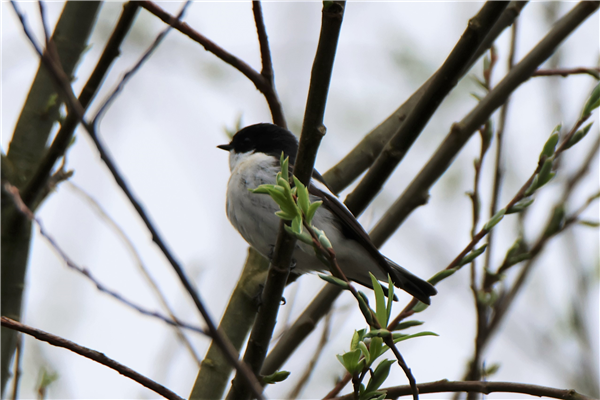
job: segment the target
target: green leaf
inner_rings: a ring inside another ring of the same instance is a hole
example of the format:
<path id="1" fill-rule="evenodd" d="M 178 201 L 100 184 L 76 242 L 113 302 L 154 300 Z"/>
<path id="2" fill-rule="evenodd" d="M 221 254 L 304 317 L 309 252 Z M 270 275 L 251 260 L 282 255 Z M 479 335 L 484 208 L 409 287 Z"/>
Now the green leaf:
<path id="1" fill-rule="evenodd" d="M 561 230 L 564 225 L 565 217 L 565 211 L 563 205 L 558 205 L 560 206 L 555 207 L 553 214 L 549 223 L 548 224 L 544 233 L 544 237 L 549 237 Z"/>
<path id="2" fill-rule="evenodd" d="M 274 213 L 281 219 L 288 221 L 292 220 L 296 217 L 294 215 L 290 215 L 290 214 L 283 211 L 278 211 Z"/>
<path id="3" fill-rule="evenodd" d="M 372 336 L 371 341 L 369 348 L 370 356 L 371 363 L 372 362 L 378 358 L 383 352 L 383 339 L 380 337 L 373 337 Z"/>
<path id="4" fill-rule="evenodd" d="M 364 367 L 364 360 L 361 360 L 361 353 L 360 349 L 355 349 L 355 350 L 347 352 L 342 355 L 337 355 L 337 358 L 351 375 L 355 375 L 357 373 L 361 372 Z"/>
<path id="5" fill-rule="evenodd" d="M 300 215 L 296 215 L 292 220 L 292 225 L 291 223 L 292 229 L 293 231 L 299 234 L 301 234 L 303 229 L 302 226 L 302 218 Z"/>
<path id="6" fill-rule="evenodd" d="M 433 276 L 428 281 L 430 284 L 435 285 L 439 282 L 454 274 L 458 269 L 456 268 L 450 268 L 452 269 L 447 269 L 440 271 Z"/>
<path id="7" fill-rule="evenodd" d="M 375 370 L 372 375 L 366 388 L 366 392 L 370 392 L 375 391 L 384 383 L 388 376 L 390 371 L 391 366 L 396 362 L 393 360 L 389 360 L 385 359 L 380 362 Z"/>
<path id="8" fill-rule="evenodd" d="M 417 313 L 421 312 L 425 310 L 429 307 L 427 304 L 423 303 L 420 301 L 419 300 L 415 306 L 414 306 L 412 310 L 416 313 Z"/>
<path id="9" fill-rule="evenodd" d="M 263 184 L 254 189 L 248 189 L 250 192 L 260 194 L 268 194 L 273 190 L 275 185 L 267 184 Z"/>
<path id="10" fill-rule="evenodd" d="M 281 172 L 281 176 L 289 185 L 289 157 L 285 157 L 285 155 L 283 151 L 282 152 L 280 158 Z"/>
<path id="11" fill-rule="evenodd" d="M 328 275 L 319 274 L 318 276 L 322 279 L 329 283 L 336 285 L 342 288 L 347 290 L 349 286 L 348 283 L 338 278 Z"/>
<path id="12" fill-rule="evenodd" d="M 290 226 L 286 225 L 284 225 L 284 229 L 291 235 L 295 237 L 299 240 L 307 244 L 312 245 L 313 245 L 313 241 L 312 238 L 309 233 L 305 232 L 299 233 L 295 232 Z"/>
<path id="13" fill-rule="evenodd" d="M 498 363 L 494 363 L 489 366 L 486 366 L 483 372 L 483 374 L 485 377 L 489 377 L 495 374 L 500 369 L 501 365 Z"/>
<path id="14" fill-rule="evenodd" d="M 534 198 L 526 198 L 516 203 L 512 206 L 506 211 L 506 214 L 518 213 L 522 211 L 526 208 L 530 206 L 534 201 Z"/>
<path id="15" fill-rule="evenodd" d="M 535 192 L 537 190 L 538 186 L 538 175 L 536 174 L 531 184 L 527 190 L 525 191 L 524 196 L 529 196 Z"/>
<path id="16" fill-rule="evenodd" d="M 388 290 L 387 297 L 388 295 L 387 304 L 387 308 L 386 313 L 387 311 L 388 321 L 386 322 L 386 326 L 389 322 L 389 319 L 391 315 L 392 311 L 392 306 L 394 298 L 394 285 L 390 275 L 388 273 Z"/>
<path id="17" fill-rule="evenodd" d="M 505 209 L 502 209 L 496 213 L 484 226 L 483 229 L 488 231 L 490 230 L 503 219 L 504 216 L 506 211 Z"/>
<path id="18" fill-rule="evenodd" d="M 405 321 L 400 323 L 395 327 L 393 329 L 394 331 L 407 329 L 411 327 L 418 326 L 419 326 L 425 323 L 423 321 L 413 320 L 408 320 L 410 321 Z"/>
<path id="19" fill-rule="evenodd" d="M 380 326 L 384 328 L 387 326 L 388 318 L 385 296 L 384 295 L 383 290 L 380 284 L 373 274 L 369 272 L 375 296 L 376 304 L 376 317 L 378 322 Z"/>
<path id="20" fill-rule="evenodd" d="M 544 162 L 538 174 L 538 188 L 539 188 L 545 185 L 554 175 L 551 171 L 552 171 L 552 169 L 554 158 L 552 157 L 548 157 Z"/>
<path id="21" fill-rule="evenodd" d="M 565 147 L 565 150 L 571 147 L 577 143 L 585 137 L 593 124 L 593 122 L 591 122 L 584 127 L 573 134 L 569 140 Z"/>
<path id="22" fill-rule="evenodd" d="M 357 299 L 358 301 L 360 310 L 369 326 L 373 326 L 373 320 L 372 311 L 370 307 L 368 305 L 368 300 L 364 294 L 363 292 L 359 291 L 358 293 L 359 295 Z"/>
<path id="23" fill-rule="evenodd" d="M 433 332 L 429 331 L 422 331 L 424 332 L 420 332 L 413 334 L 408 335 L 399 333 L 393 333 L 392 335 L 394 339 L 394 343 L 398 343 L 398 342 L 418 337 L 429 336 L 439 336 L 439 335 Z"/>
<path id="24" fill-rule="evenodd" d="M 540 159 L 544 157 L 549 157 L 553 156 L 555 151 L 556 145 L 558 142 L 559 137 L 558 132 L 561 128 L 561 125 L 558 125 L 554 130 L 545 144 L 542 151 L 540 155 Z"/>
<path id="25" fill-rule="evenodd" d="M 460 261 L 458 265 L 462 266 L 471 262 L 484 252 L 487 247 L 487 244 L 485 244 L 479 248 L 472 251 L 468 254 Z"/>
<path id="26" fill-rule="evenodd" d="M 358 348 L 358 343 L 362 340 L 363 336 L 357 331 L 355 329 L 353 336 L 351 340 L 350 349 L 350 350 L 354 350 Z"/>
<path id="27" fill-rule="evenodd" d="M 291 373 L 288 371 L 279 371 L 267 376 L 263 376 L 261 381 L 265 384 L 273 384 L 279 382 L 281 382 L 287 379 Z"/>
<path id="28" fill-rule="evenodd" d="M 308 191 L 304 184 L 294 176 L 293 178 L 295 186 L 297 189 L 296 196 L 297 194 L 298 204 L 304 215 L 307 215 L 310 204 Z"/>
<path id="29" fill-rule="evenodd" d="M 596 86 L 593 90 L 588 100 L 585 105 L 582 113 L 582 117 L 585 117 L 589 115 L 592 111 L 600 106 L 600 83 L 596 85 Z"/>
<path id="30" fill-rule="evenodd" d="M 600 222 L 599 221 L 583 220 L 578 220 L 577 223 L 585 226 L 594 227 L 594 228 L 600 226 Z"/>
<path id="31" fill-rule="evenodd" d="M 322 205 L 323 201 L 317 201 L 312 203 L 311 203 L 306 214 L 305 219 L 306 217 L 306 222 L 310 225 L 315 214 L 318 208 Z"/>
<path id="32" fill-rule="evenodd" d="M 369 350 L 366 345 L 363 341 L 360 341 L 358 344 L 358 349 L 360 349 L 362 353 L 365 360 L 365 363 L 368 367 L 370 364 L 370 354 Z"/>

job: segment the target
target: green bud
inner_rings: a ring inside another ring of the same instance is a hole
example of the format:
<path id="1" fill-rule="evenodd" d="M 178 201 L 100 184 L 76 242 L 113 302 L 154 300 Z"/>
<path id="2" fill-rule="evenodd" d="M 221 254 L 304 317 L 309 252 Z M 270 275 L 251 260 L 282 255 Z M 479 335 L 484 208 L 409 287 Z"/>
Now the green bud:
<path id="1" fill-rule="evenodd" d="M 573 135 L 569 140 L 565 148 L 566 149 L 570 148 L 571 147 L 577 143 L 586 136 L 590 129 L 593 124 L 593 122 L 588 124 L 580 130 L 576 131 Z"/>
<path id="2" fill-rule="evenodd" d="M 516 203 L 512 206 L 506 211 L 506 214 L 518 213 L 522 211 L 526 208 L 530 206 L 534 201 L 534 199 L 532 198 L 526 198 Z"/>
<path id="3" fill-rule="evenodd" d="M 497 224 L 502 220 L 506 212 L 505 208 L 500 210 L 484 225 L 483 229 L 488 231 L 490 230 Z"/>
<path id="4" fill-rule="evenodd" d="M 435 285 L 439 282 L 454 274 L 457 270 L 456 268 L 450 268 L 452 269 L 447 269 L 440 271 L 433 276 L 428 281 L 430 284 Z"/>
<path id="5" fill-rule="evenodd" d="M 375 330 L 371 330 L 367 335 L 367 337 L 379 337 L 383 338 L 387 337 L 391 335 L 391 332 L 386 329 L 373 329 Z"/>
<path id="6" fill-rule="evenodd" d="M 318 238 L 320 243 L 324 248 L 328 249 L 332 249 L 332 247 L 331 243 L 327 237 L 324 232 L 321 231 L 321 233 Z"/>
<path id="7" fill-rule="evenodd" d="M 479 248 L 474 250 L 463 258 L 459 263 L 458 266 L 462 266 L 471 262 L 480 255 L 484 252 L 487 247 L 487 244 L 485 244 Z"/>
<path id="8" fill-rule="evenodd" d="M 346 290 L 347 290 L 349 286 L 348 283 L 338 278 L 329 275 L 319 274 L 318 276 L 322 279 L 329 283 L 336 285 Z"/>
<path id="9" fill-rule="evenodd" d="M 588 100 L 585 105 L 582 113 L 582 117 L 585 117 L 589 115 L 592 111 L 600 106 L 600 83 L 596 85 L 596 86 L 593 90 Z"/>
<path id="10" fill-rule="evenodd" d="M 267 376 L 263 376 L 261 381 L 265 384 L 273 384 L 279 382 L 281 382 L 287 379 L 291 373 L 288 371 L 279 371 Z"/>

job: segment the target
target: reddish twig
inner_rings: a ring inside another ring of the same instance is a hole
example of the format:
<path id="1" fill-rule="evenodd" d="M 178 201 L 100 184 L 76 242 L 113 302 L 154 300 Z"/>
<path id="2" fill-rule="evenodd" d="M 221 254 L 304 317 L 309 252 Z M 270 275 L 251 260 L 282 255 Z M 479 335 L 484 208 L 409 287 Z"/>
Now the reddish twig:
<path id="1" fill-rule="evenodd" d="M 39 340 L 46 342 L 54 346 L 61 347 L 106 366 L 131 379 L 137 382 L 143 386 L 168 399 L 177 400 L 184 400 L 179 396 L 170 390 L 162 385 L 146 377 L 132 369 L 123 365 L 108 357 L 104 354 L 95 350 L 81 346 L 73 342 L 66 339 L 26 325 L 6 317 L 1 316 L 1 325 L 6 328 L 18 331 L 32 336 Z"/>
<path id="2" fill-rule="evenodd" d="M 578 393 L 574 390 L 559 389 L 530 384 L 507 382 L 473 381 L 452 381 L 442 380 L 435 382 L 423 383 L 418 385 L 419 390 L 422 394 L 431 393 L 456 392 L 471 392 L 489 394 L 494 392 L 513 393 L 519 393 L 533 396 L 569 400 L 594 400 L 590 397 Z M 395 398 L 401 396 L 410 395 L 411 391 L 409 385 L 386 388 L 388 398 Z M 338 398 L 338 400 L 348 400 L 352 399 L 351 394 Z"/>
<path id="3" fill-rule="evenodd" d="M 588 68 L 584 67 L 577 67 L 579 68 L 545 69 L 539 69 L 533 73 L 532 77 L 551 76 L 557 76 L 566 77 L 570 75 L 581 74 L 588 74 L 592 76 L 597 79 L 600 79 L 600 67 L 592 67 Z"/>

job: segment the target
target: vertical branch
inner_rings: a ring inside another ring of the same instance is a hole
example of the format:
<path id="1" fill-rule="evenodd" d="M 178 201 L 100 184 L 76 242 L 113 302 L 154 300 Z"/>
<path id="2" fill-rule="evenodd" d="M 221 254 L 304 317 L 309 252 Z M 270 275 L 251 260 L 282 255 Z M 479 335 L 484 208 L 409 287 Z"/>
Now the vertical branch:
<path id="1" fill-rule="evenodd" d="M 296 162 L 294 169 L 294 175 L 304 183 L 308 183 L 312 174 L 317 151 L 321 140 L 325 132 L 323 121 L 327 97 L 344 10 L 345 2 L 341 1 L 323 3 L 321 32 L 312 70 L 306 109 Z M 280 225 L 276 244 L 262 298 L 262 304 L 257 316 L 244 357 L 244 362 L 248 363 L 254 373 L 258 376 L 262 367 L 272 336 L 283 291 L 289 275 L 289 268 L 296 240 L 285 232 L 282 221 Z M 227 395 L 227 399 L 248 399 L 250 394 L 247 389 L 240 385 L 237 374 L 233 381 L 231 389 Z"/>
<path id="2" fill-rule="evenodd" d="M 263 93 L 268 104 L 272 115 L 273 123 L 284 128 L 287 128 L 283 110 L 275 89 L 274 74 L 268 38 L 262 12 L 261 2 L 255 0 L 251 3 L 258 36 L 261 56 L 262 67 L 261 74 L 267 82 L 267 88 Z"/>

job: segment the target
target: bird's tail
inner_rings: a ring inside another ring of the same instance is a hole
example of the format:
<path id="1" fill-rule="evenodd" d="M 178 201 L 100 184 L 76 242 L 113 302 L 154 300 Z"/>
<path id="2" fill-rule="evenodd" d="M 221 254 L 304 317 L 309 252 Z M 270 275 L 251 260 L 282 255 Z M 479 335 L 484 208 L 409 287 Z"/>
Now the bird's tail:
<path id="1" fill-rule="evenodd" d="M 422 302 L 429 305 L 430 303 L 430 297 L 438 293 L 435 287 L 428 282 L 418 277 L 389 259 L 385 257 L 388 263 L 396 274 L 396 276 L 391 278 L 395 282 L 396 286 L 410 294 Z"/>

